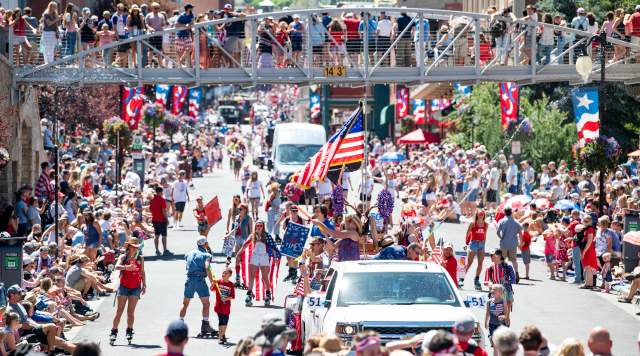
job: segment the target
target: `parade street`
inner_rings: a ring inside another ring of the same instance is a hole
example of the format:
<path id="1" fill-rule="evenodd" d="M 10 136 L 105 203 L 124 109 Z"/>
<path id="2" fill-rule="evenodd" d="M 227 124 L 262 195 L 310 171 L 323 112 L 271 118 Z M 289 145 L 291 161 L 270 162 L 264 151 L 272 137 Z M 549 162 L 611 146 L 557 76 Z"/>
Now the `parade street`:
<path id="1" fill-rule="evenodd" d="M 223 218 L 209 233 L 209 241 L 214 253 L 214 270 L 218 278 L 225 265 L 225 258 L 220 254 L 226 223 L 226 214 L 233 195 L 240 193 L 239 182 L 235 182 L 225 163 L 224 169 L 194 180 L 195 188 L 189 190 L 191 202 L 185 211 L 185 221 L 183 230 L 169 230 L 169 249 L 175 254 L 170 257 L 156 257 L 153 253 L 153 240 L 145 241 L 144 252 L 148 288 L 146 294 L 141 298 L 137 308 L 135 334 L 132 345 L 128 348 L 124 335 L 120 333 L 114 346 L 109 345 L 108 338 L 114 311 L 113 298 L 102 298 L 95 307 L 101 314 L 100 318 L 71 334 L 73 341 L 89 340 L 99 342 L 104 355 L 147 355 L 159 353 L 164 348 L 163 334 L 169 322 L 178 318 L 185 278 L 184 254 L 195 248 L 197 235 L 194 218 L 192 212 L 195 196 L 202 194 L 206 202 L 214 196 L 219 196 Z M 520 284 L 515 286 L 515 303 L 511 320 L 513 330 L 521 330 L 524 325 L 533 324 L 537 325 L 552 345 L 557 345 L 568 337 L 576 337 L 585 342 L 589 331 L 594 325 L 601 325 L 609 329 L 614 338 L 613 354 L 630 355 L 628 347 L 636 343 L 637 329 L 629 327 L 637 324 L 636 316 L 637 306 L 617 303 L 614 296 L 585 290 L 580 290 L 568 283 L 547 280 L 545 264 L 538 258 L 534 258 L 531 269 L 532 280 L 522 280 Z M 286 270 L 283 262 L 274 304 L 269 308 L 264 308 L 262 302 L 255 302 L 253 307 L 247 308 L 244 304 L 245 291 L 236 289 L 236 298 L 233 303 L 227 336 L 232 344 L 222 346 L 215 340 L 194 338 L 200 329 L 201 306 L 197 298 L 192 301 L 185 319 L 190 329 L 190 339 L 185 350 L 186 355 L 232 355 L 235 343 L 242 337 L 255 334 L 259 329 L 262 318 L 269 313 L 283 314 L 282 307 L 285 295 L 292 292 L 293 284 L 281 282 Z M 442 236 L 453 243 L 457 252 L 462 249 L 467 223 L 457 224 L 446 224 L 437 229 L 436 236 Z M 497 246 L 496 230 L 490 229 L 487 240 L 487 251 Z M 466 278 L 463 294 L 476 293 L 473 289 L 472 278 Z M 484 309 L 473 309 L 479 321 L 484 322 Z M 217 329 L 217 318 L 212 311 L 210 324 Z M 262 171 L 260 179 L 265 182 L 269 173 Z M 354 173 L 352 183 L 356 188 L 359 180 Z M 356 194 L 352 191 L 350 197 L 355 198 Z M 524 269 L 520 259 L 520 270 Z"/>

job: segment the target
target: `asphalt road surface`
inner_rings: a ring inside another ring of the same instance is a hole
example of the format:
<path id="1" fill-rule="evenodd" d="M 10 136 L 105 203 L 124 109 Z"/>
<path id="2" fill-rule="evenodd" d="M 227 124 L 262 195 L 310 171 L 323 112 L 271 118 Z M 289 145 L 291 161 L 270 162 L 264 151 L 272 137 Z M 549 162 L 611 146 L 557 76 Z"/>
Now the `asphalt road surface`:
<path id="1" fill-rule="evenodd" d="M 164 346 L 163 335 L 169 322 L 177 318 L 181 304 L 185 274 L 184 255 L 196 247 L 197 232 L 192 210 L 195 198 L 199 194 L 204 196 L 205 202 L 214 196 L 219 196 L 224 219 L 211 229 L 209 236 L 210 245 L 216 254 L 213 265 L 216 275 L 220 276 L 226 260 L 220 253 L 226 221 L 226 212 L 234 194 L 240 193 L 240 183 L 236 181 L 224 165 L 225 169 L 194 180 L 195 188 L 190 190 L 191 201 L 185 211 L 184 228 L 178 231 L 169 230 L 169 249 L 175 254 L 169 258 L 154 256 L 153 240 L 147 241 L 144 248 L 148 289 L 138 304 L 135 325 L 135 334 L 132 345 L 128 345 L 124 337 L 125 315 L 121 322 L 119 336 L 114 346 L 109 346 L 109 334 L 114 313 L 113 297 L 103 298 L 94 305 L 101 314 L 100 318 L 81 329 L 73 330 L 70 335 L 74 341 L 88 340 L 99 342 L 105 355 L 150 355 L 162 352 Z M 596 292 L 579 290 L 572 284 L 547 280 L 546 267 L 542 261 L 534 260 L 531 271 L 532 280 L 523 282 L 515 287 L 515 302 L 512 317 L 512 327 L 518 332 L 527 324 L 536 324 L 552 344 L 559 345 L 566 337 L 575 337 L 585 342 L 590 329 L 597 325 L 606 326 L 611 332 L 614 343 L 614 354 L 623 355 L 636 354 L 638 332 L 640 328 L 640 317 L 634 316 L 637 311 L 635 306 L 617 303 L 614 296 Z M 284 296 L 293 290 L 293 285 L 279 281 L 273 305 L 267 309 L 258 301 L 250 309 L 244 306 L 245 291 L 236 290 L 227 336 L 232 344 L 223 348 L 216 340 L 190 338 L 185 351 L 189 355 L 232 355 L 235 343 L 242 337 L 255 334 L 264 316 L 271 313 L 283 315 Z M 436 231 L 436 236 L 440 236 L 453 243 L 457 251 L 462 249 L 466 224 L 445 224 Z M 201 319 L 201 306 L 198 299 L 193 299 L 185 319 L 190 328 L 190 335 L 195 336 L 199 331 Z M 494 231 L 490 231 L 486 250 L 497 246 L 497 238 Z M 463 294 L 474 293 L 472 278 L 466 278 Z M 473 309 L 479 320 L 484 321 L 484 310 Z M 217 329 L 216 314 L 211 310 L 211 324 Z M 283 262 L 280 274 L 282 279 L 287 272 Z M 260 173 L 263 183 L 267 177 L 267 171 Z M 354 173 L 352 181 L 357 188 L 358 178 Z"/>

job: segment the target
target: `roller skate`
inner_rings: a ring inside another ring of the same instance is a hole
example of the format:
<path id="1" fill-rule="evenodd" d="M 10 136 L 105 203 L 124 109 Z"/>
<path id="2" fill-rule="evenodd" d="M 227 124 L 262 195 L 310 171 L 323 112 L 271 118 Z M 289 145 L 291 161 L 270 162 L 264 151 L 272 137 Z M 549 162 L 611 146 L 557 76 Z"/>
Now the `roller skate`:
<path id="1" fill-rule="evenodd" d="M 129 345 L 131 345 L 133 336 L 134 333 L 132 328 L 127 328 L 126 331 L 126 338 Z"/>
<path id="2" fill-rule="evenodd" d="M 245 305 L 248 307 L 252 306 L 253 302 L 253 295 L 251 291 L 248 291 L 245 300 Z"/>
<path id="3" fill-rule="evenodd" d="M 208 321 L 203 320 L 201 326 L 201 330 L 199 334 L 198 333 L 197 338 L 214 338 L 218 336 L 218 331 L 214 330 L 210 325 Z"/>
<path id="4" fill-rule="evenodd" d="M 111 329 L 111 332 L 109 336 L 109 342 L 112 347 L 114 345 L 117 338 L 118 329 Z"/>
<path id="5" fill-rule="evenodd" d="M 479 277 L 475 277 L 474 282 L 475 289 L 478 291 L 481 291 L 482 289 L 482 287 L 479 280 Z"/>
<path id="6" fill-rule="evenodd" d="M 265 296 L 264 305 L 269 307 L 272 299 L 272 295 L 271 290 L 267 290 L 265 294 L 266 294 Z"/>

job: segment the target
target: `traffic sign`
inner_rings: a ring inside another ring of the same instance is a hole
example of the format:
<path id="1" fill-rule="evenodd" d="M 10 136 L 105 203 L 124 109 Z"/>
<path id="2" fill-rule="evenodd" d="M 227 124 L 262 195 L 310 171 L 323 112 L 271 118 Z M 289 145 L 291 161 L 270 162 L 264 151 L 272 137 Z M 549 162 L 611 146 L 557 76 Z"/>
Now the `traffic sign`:
<path id="1" fill-rule="evenodd" d="M 135 135 L 133 136 L 132 145 L 132 150 L 137 151 L 142 151 L 144 147 L 144 143 L 143 139 L 141 135 Z"/>

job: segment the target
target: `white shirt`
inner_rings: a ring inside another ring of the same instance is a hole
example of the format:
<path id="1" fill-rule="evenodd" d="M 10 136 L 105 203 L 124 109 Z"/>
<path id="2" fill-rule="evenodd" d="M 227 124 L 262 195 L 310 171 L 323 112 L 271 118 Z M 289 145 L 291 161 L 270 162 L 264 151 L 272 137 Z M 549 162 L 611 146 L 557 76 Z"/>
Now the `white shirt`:
<path id="1" fill-rule="evenodd" d="M 379 20 L 377 24 L 378 35 L 380 36 L 387 37 L 391 37 L 392 29 L 393 31 L 393 26 L 391 22 L 388 18 L 384 18 L 386 19 Z"/>
<path id="2" fill-rule="evenodd" d="M 369 195 L 372 193 L 374 185 L 373 179 L 372 179 L 369 177 L 367 177 L 361 185 L 361 192 L 367 195 Z"/>
<path id="3" fill-rule="evenodd" d="M 259 180 L 255 180 L 257 181 L 251 181 L 248 183 L 247 192 L 248 198 L 252 199 L 259 198 L 260 198 L 260 190 L 261 184 Z"/>
<path id="4" fill-rule="evenodd" d="M 323 180 L 325 181 L 317 181 L 317 194 L 320 196 L 332 195 L 332 188 L 331 181 L 327 179 Z"/>
<path id="5" fill-rule="evenodd" d="M 187 194 L 188 184 L 186 181 L 182 181 L 178 180 L 173 183 L 172 197 L 174 202 L 186 202 L 187 198 Z"/>
<path id="6" fill-rule="evenodd" d="M 341 183 L 343 190 L 348 191 L 349 187 L 349 178 L 350 174 L 348 171 L 344 171 L 342 174 L 342 179 Z"/>
<path id="7" fill-rule="evenodd" d="M 496 167 L 492 167 L 489 174 L 490 180 L 489 185 L 489 189 L 496 190 L 500 189 L 499 188 L 500 176 L 500 172 L 498 168 Z"/>
<path id="8" fill-rule="evenodd" d="M 517 184 L 517 179 L 518 169 L 515 163 L 511 165 L 510 165 L 507 171 L 507 182 L 509 185 L 513 185 Z"/>

